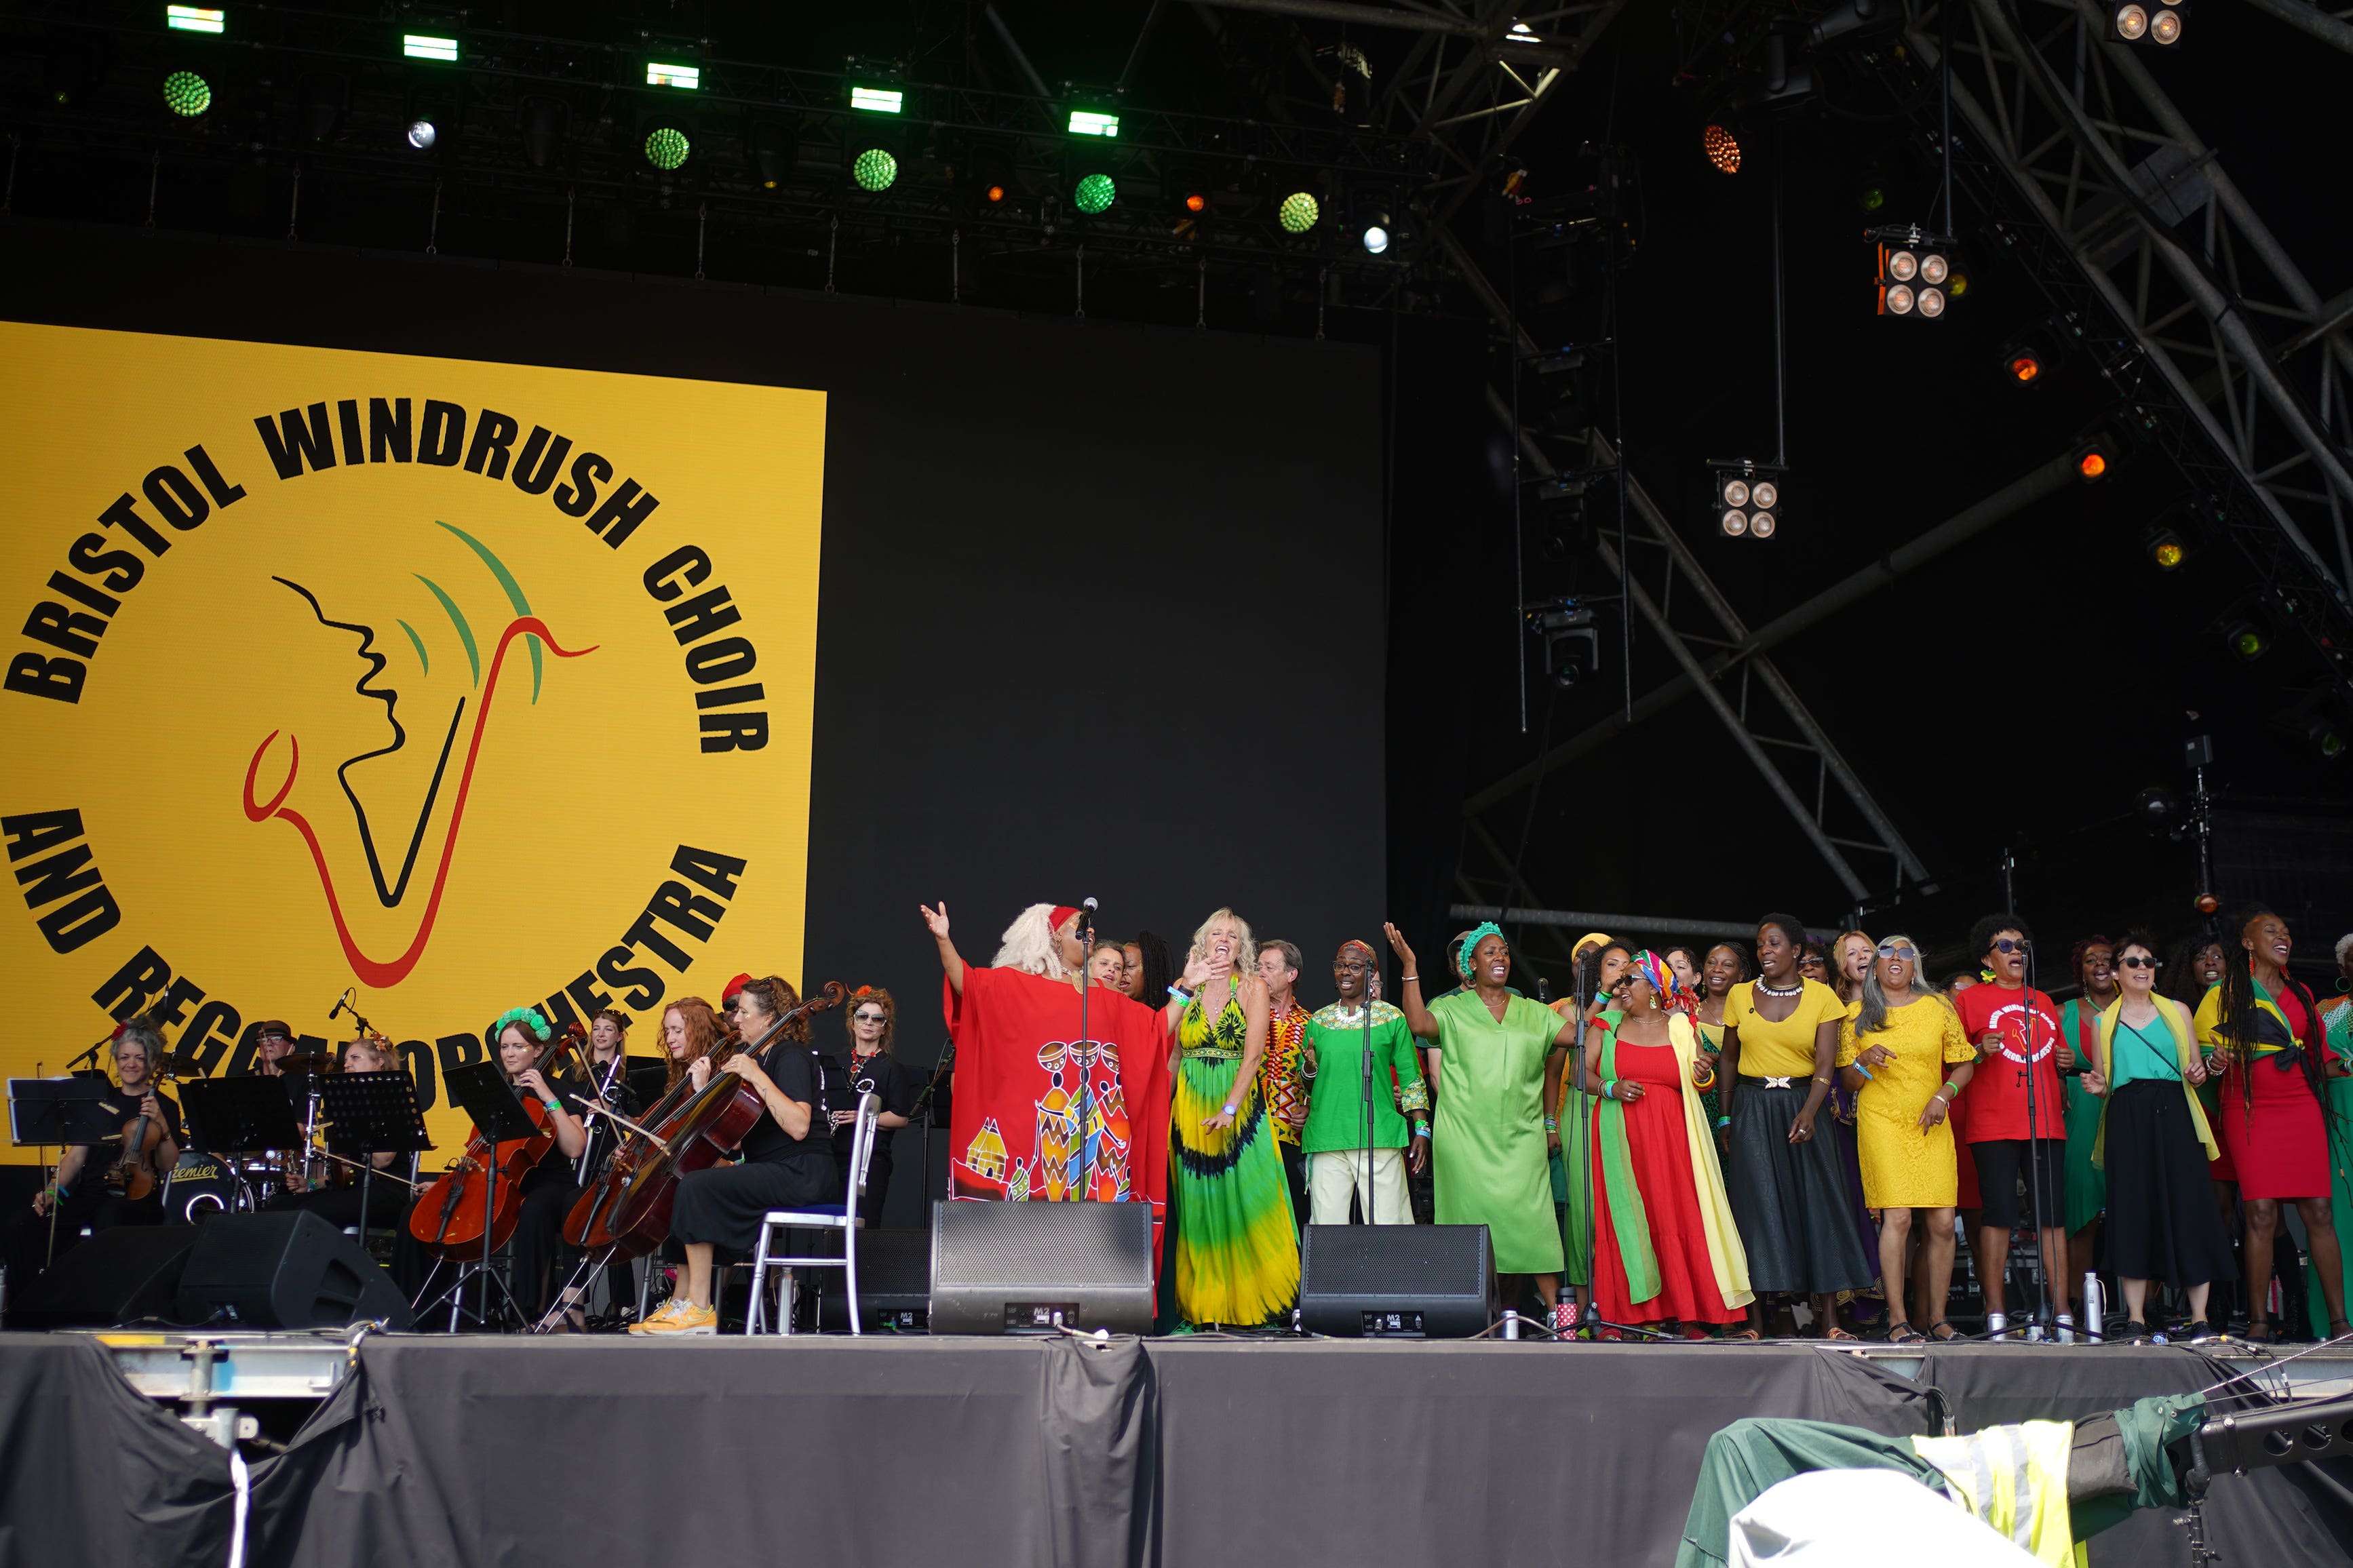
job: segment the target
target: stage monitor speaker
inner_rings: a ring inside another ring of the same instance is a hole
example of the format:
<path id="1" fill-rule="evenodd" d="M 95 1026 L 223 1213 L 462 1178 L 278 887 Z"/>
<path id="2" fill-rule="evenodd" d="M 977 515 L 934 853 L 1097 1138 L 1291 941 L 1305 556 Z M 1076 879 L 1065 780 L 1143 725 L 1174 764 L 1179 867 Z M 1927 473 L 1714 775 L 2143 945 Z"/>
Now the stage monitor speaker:
<path id="1" fill-rule="evenodd" d="M 923 1229 L 872 1229 L 857 1232 L 861 1329 L 869 1333 L 882 1330 L 921 1332 L 929 1319 L 933 1235 Z M 849 1327 L 845 1272 L 838 1269 L 811 1270 L 801 1278 L 815 1280 L 818 1293 L 818 1324 L 822 1331 L 847 1331 Z"/>
<path id="2" fill-rule="evenodd" d="M 930 1331 L 935 1334 L 994 1334 L 1052 1330 L 1058 1321 L 1065 1328 L 1142 1334 L 1150 1331 L 1155 1311 L 1149 1203 L 966 1201 L 934 1203 L 931 1260 Z"/>
<path id="3" fill-rule="evenodd" d="M 1335 1337 L 1467 1338 L 1480 1333 L 1491 1324 L 1489 1234 L 1485 1226 L 1441 1225 L 1310 1226 L 1303 1232 L 1301 1295 L 1301 1327 L 1311 1332 Z"/>
<path id="4" fill-rule="evenodd" d="M 168 1320 L 174 1316 L 174 1300 L 197 1230 L 185 1226 L 125 1225 L 99 1232 L 66 1251 L 9 1306 L 8 1323 L 11 1328 L 55 1328 L 111 1326 L 149 1319 Z"/>
<path id="5" fill-rule="evenodd" d="M 251 1328 L 310 1329 L 375 1319 L 398 1331 L 413 1324 L 408 1302 L 383 1268 L 353 1240 L 313 1213 L 296 1211 L 217 1216 L 193 1232 L 195 1242 L 175 1299 L 177 1319 L 185 1324 L 211 1324 L 220 1318 Z"/>

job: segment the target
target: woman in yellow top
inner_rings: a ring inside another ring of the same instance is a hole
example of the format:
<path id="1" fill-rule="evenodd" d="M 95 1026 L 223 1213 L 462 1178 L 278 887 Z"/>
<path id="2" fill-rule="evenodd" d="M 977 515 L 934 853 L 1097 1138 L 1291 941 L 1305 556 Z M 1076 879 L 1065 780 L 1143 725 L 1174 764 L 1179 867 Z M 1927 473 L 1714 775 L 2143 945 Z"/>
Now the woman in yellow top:
<path id="1" fill-rule="evenodd" d="M 1806 938 L 1801 922 L 1789 915 L 1768 914 L 1759 922 L 1757 947 L 1760 977 L 1726 998 L 1720 1084 L 1731 1124 L 1725 1173 L 1759 1303 L 1752 1309 L 1752 1335 L 1761 1331 L 1762 1298 L 1772 1290 L 1810 1295 L 1825 1339 L 1852 1340 L 1834 1321 L 1834 1293 L 1866 1289 L 1875 1277 L 1857 1230 L 1824 1110 L 1845 1008 L 1830 985 L 1802 978 L 1798 966 Z"/>
<path id="2" fill-rule="evenodd" d="M 1883 1214 L 1878 1238 L 1880 1266 L 1890 1317 L 1887 1337 L 1894 1343 L 1919 1343 L 1926 1337 L 1906 1317 L 1901 1285 L 1915 1209 L 1926 1214 L 1926 1233 L 1919 1261 L 1917 1314 L 1938 1341 L 1959 1338 L 1942 1317 L 1954 1262 L 1957 1166 L 1948 1108 L 1973 1073 L 1977 1054 L 1954 1012 L 1920 974 L 1920 956 L 1913 940 L 1899 933 L 1875 943 L 1874 962 L 1860 982 L 1857 1012 L 1841 1025 L 1838 1060 L 1846 1088 L 1855 1093 L 1858 1150 L 1866 1204 Z"/>

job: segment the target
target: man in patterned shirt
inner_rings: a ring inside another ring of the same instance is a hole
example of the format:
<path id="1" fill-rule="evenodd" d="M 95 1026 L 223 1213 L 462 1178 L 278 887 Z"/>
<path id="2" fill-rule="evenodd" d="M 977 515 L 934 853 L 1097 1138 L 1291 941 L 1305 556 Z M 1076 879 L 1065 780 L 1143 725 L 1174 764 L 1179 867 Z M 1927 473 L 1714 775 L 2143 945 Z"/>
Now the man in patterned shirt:
<path id="1" fill-rule="evenodd" d="M 1304 1226 L 1307 1215 L 1306 1163 L 1301 1149 L 1301 1137 L 1308 1109 L 1303 1046 L 1307 1015 L 1293 993 L 1303 965 L 1299 950 L 1288 941 L 1275 939 L 1261 942 L 1258 969 L 1268 994 L 1270 1016 L 1267 1047 L 1257 1078 L 1283 1163 L 1295 1224 Z"/>

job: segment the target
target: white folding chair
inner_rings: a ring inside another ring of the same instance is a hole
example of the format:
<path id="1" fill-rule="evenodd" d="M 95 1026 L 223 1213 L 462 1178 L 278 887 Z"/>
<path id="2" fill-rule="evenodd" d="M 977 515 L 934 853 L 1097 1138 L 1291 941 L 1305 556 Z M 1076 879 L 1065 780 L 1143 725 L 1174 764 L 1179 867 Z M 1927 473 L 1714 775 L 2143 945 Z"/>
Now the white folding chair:
<path id="1" fill-rule="evenodd" d="M 766 1275 L 771 1267 L 782 1269 L 782 1282 L 777 1310 L 779 1334 L 794 1332 L 795 1268 L 828 1268 L 844 1269 L 852 1335 L 862 1334 L 859 1308 L 856 1233 L 863 1225 L 858 1208 L 867 1188 L 868 1170 L 881 1107 L 879 1097 L 871 1092 L 860 1096 L 854 1121 L 847 1189 L 841 1203 L 813 1205 L 804 1209 L 772 1211 L 764 1215 L 753 1261 L 744 1331 L 747 1337 L 762 1331 L 765 1322 Z M 840 1230 L 843 1238 L 841 1257 L 778 1257 L 769 1251 L 776 1231 L 792 1229 Z"/>

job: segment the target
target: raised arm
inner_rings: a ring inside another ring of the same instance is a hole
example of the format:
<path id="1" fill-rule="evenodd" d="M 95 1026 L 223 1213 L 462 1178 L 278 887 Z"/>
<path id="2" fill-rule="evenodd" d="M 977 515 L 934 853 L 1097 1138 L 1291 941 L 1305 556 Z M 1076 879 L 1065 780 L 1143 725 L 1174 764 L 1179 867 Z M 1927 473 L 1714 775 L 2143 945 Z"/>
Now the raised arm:
<path id="1" fill-rule="evenodd" d="M 966 965 L 951 940 L 948 912 L 944 900 L 935 910 L 928 906 L 918 906 L 925 925 L 934 940 L 944 973 L 955 994 L 960 998 L 963 994 Z"/>
<path id="2" fill-rule="evenodd" d="M 1392 948 L 1403 965 L 1400 1004 L 1409 1029 L 1419 1038 L 1436 1040 L 1440 1035 L 1439 1022 L 1424 1005 L 1417 960 L 1412 950 L 1394 924 L 1384 922 L 1383 930 Z"/>

